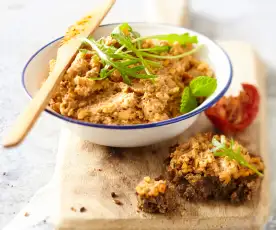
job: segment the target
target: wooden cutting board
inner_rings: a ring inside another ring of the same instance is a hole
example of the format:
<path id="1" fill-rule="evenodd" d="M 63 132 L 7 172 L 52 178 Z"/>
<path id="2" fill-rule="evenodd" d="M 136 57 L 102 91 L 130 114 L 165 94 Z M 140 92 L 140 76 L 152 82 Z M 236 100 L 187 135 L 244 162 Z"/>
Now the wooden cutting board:
<path id="1" fill-rule="evenodd" d="M 256 195 L 252 201 L 240 206 L 234 206 L 227 204 L 212 202 L 205 204 L 193 204 L 182 200 L 178 211 L 169 215 L 136 213 L 136 199 L 134 191 L 137 183 L 146 175 L 154 177 L 161 175 L 163 168 L 163 159 L 169 155 L 169 147 L 178 142 L 182 142 L 192 135 L 198 132 L 211 131 L 212 126 L 203 113 L 195 124 L 187 131 L 177 139 L 147 147 L 127 149 L 116 149 L 96 145 L 80 139 L 68 130 L 63 130 L 58 154 L 62 156 L 62 164 L 58 167 L 59 183 L 59 207 L 56 227 L 61 230 L 70 229 L 86 230 L 91 229 L 159 229 L 194 229 L 198 230 L 205 229 L 260 229 L 267 219 L 269 212 L 269 185 L 268 168 L 266 170 L 260 193 Z M 269 166 L 268 161 L 266 121 L 265 75 L 264 66 L 249 44 L 238 42 L 222 42 L 221 44 L 228 53 L 232 61 L 234 69 L 234 78 L 229 93 L 238 93 L 241 82 L 248 82 L 258 85 L 262 97 L 261 108 L 258 118 L 245 132 L 235 136 L 238 140 L 249 148 L 253 153 L 261 155 L 267 167 Z M 123 204 L 122 206 L 116 205 L 111 196 L 111 192 L 118 194 L 118 198 Z M 80 207 L 85 207 L 86 212 L 80 212 Z"/>

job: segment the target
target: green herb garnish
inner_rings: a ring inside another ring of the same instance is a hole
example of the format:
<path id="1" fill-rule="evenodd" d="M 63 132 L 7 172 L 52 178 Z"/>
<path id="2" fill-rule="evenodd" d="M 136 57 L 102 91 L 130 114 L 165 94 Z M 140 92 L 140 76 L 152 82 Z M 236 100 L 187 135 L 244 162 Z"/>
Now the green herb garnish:
<path id="1" fill-rule="evenodd" d="M 180 112 L 183 113 L 187 113 L 191 111 L 197 107 L 198 106 L 196 98 L 193 96 L 189 87 L 185 87 L 183 91 L 181 99 Z"/>
<path id="2" fill-rule="evenodd" d="M 191 55 L 195 53 L 201 48 L 202 48 L 203 45 L 200 45 L 195 48 L 182 54 L 173 56 L 162 56 L 148 53 L 144 52 L 142 52 L 142 56 L 154 58 L 159 59 L 179 59 L 189 55 Z"/>
<path id="3" fill-rule="evenodd" d="M 190 36 L 190 34 L 189 33 L 185 33 L 183 34 L 173 34 L 157 35 L 141 37 L 135 40 L 136 41 L 148 39 L 154 39 L 166 41 L 170 44 L 172 44 L 175 42 L 177 42 L 182 45 L 191 44 L 197 44 L 198 42 L 197 36 Z"/>
<path id="4" fill-rule="evenodd" d="M 163 55 L 164 52 L 169 52 L 173 43 L 178 42 L 184 46 L 188 44 L 197 44 L 198 40 L 196 36 L 190 36 L 189 33 L 181 34 L 174 34 L 158 35 L 141 37 L 139 33 L 133 30 L 126 22 L 118 26 L 112 31 L 111 36 L 114 39 L 121 45 L 119 48 L 112 46 L 107 46 L 102 38 L 97 41 L 92 38 L 87 39 L 83 38 L 82 40 L 91 46 L 92 50 L 80 49 L 80 53 L 85 54 L 89 53 L 100 58 L 103 66 L 98 77 L 88 79 L 95 80 L 103 80 L 109 77 L 116 68 L 119 71 L 123 79 L 126 84 L 131 84 L 131 78 L 150 79 L 152 80 L 158 76 L 152 74 L 152 67 L 162 67 L 160 61 L 152 60 L 150 59 L 179 59 L 197 52 L 203 45 L 198 45 L 193 49 L 179 55 L 172 56 L 168 55 Z M 183 113 L 187 113 L 194 109 L 198 106 L 197 97 L 207 97 L 211 95 L 217 87 L 217 83 L 215 78 L 200 76 L 193 80 L 188 87 L 183 90 L 181 101 L 180 112 Z M 167 41 L 169 45 L 161 46 L 157 46 L 149 48 L 142 48 L 141 43 L 144 40 L 149 38 L 159 40 Z"/>
<path id="5" fill-rule="evenodd" d="M 91 46 L 93 50 L 80 49 L 80 52 L 84 55 L 88 53 L 99 56 L 104 67 L 100 70 L 100 76 L 96 78 L 88 78 L 92 80 L 102 80 L 108 78 L 115 68 L 119 71 L 122 76 L 125 83 L 130 84 L 131 82 L 130 78 L 137 78 L 152 79 L 156 77 L 152 72 L 152 67 L 160 67 L 163 65 L 159 62 L 154 60 L 148 60 L 152 58 L 157 59 L 178 59 L 197 52 L 201 46 L 197 46 L 193 49 L 180 55 L 172 56 L 168 55 L 166 56 L 160 55 L 164 52 L 168 52 L 174 42 L 178 42 L 182 45 L 199 43 L 196 36 L 190 36 L 189 33 L 181 34 L 180 35 L 176 34 L 158 35 L 141 37 L 141 35 L 130 27 L 128 23 L 123 23 L 118 26 L 112 31 L 111 36 L 122 46 L 119 48 L 105 45 L 104 39 L 100 38 L 97 42 L 93 39 L 81 39 Z M 141 48 L 141 41 L 149 38 L 167 41 L 169 45 L 165 46 L 157 46 L 150 48 Z M 129 60 L 135 61 L 135 63 L 127 65 Z M 145 74 L 140 72 L 145 70 Z"/>
<path id="6" fill-rule="evenodd" d="M 170 46 L 156 46 L 152 48 L 139 49 L 140 52 L 144 52 L 146 51 L 152 53 L 156 53 L 154 54 L 162 52 L 168 52 L 170 50 Z"/>
<path id="7" fill-rule="evenodd" d="M 242 155 L 241 152 L 240 146 L 239 145 L 236 149 L 235 146 L 235 142 L 232 138 L 228 147 L 224 136 L 221 136 L 221 138 L 220 142 L 214 137 L 213 136 L 212 143 L 214 147 L 211 151 L 213 152 L 214 156 L 220 157 L 227 156 L 229 159 L 234 160 L 240 164 L 241 165 L 250 169 L 260 176 L 263 176 L 263 173 L 259 172 L 257 168 L 246 161 Z"/>
<path id="8" fill-rule="evenodd" d="M 212 94 L 213 94 L 217 87 L 217 79 L 211 77 L 205 76 L 201 76 L 194 78 L 189 84 L 193 95 L 197 97 L 208 97 Z"/>
<path id="9" fill-rule="evenodd" d="M 199 97 L 209 97 L 215 90 L 217 86 L 217 81 L 215 78 L 207 76 L 200 76 L 195 78 L 190 82 L 189 86 L 185 87 L 183 91 L 181 100 L 180 111 L 182 113 L 187 113 L 191 111 L 196 108 L 197 108 L 198 104 L 196 98 Z"/>
<path id="10" fill-rule="evenodd" d="M 123 79 L 126 84 L 130 84 L 131 82 L 129 78 L 129 77 L 145 79 L 153 78 L 157 77 L 155 75 L 151 75 L 136 73 L 144 69 L 144 67 L 140 65 L 133 67 L 129 66 L 138 63 L 138 60 L 132 60 L 122 61 L 120 62 L 112 60 L 118 58 L 122 57 L 114 53 L 109 53 L 109 50 L 105 49 L 102 45 L 97 43 L 96 41 L 92 39 L 88 39 L 84 38 L 83 41 L 87 43 L 96 51 L 98 55 L 101 59 L 103 63 L 106 63 L 106 65 L 111 66 L 119 71 Z M 106 77 L 105 73 L 108 73 L 106 72 L 102 75 Z"/>
<path id="11" fill-rule="evenodd" d="M 112 32 L 111 35 L 111 37 L 117 40 L 120 44 L 121 45 L 127 48 L 128 50 L 133 52 L 140 60 L 147 74 L 150 75 L 150 69 L 149 65 L 145 61 L 141 53 L 132 42 L 130 34 L 134 33 L 133 32 L 132 28 L 126 23 L 123 23 L 115 28 Z"/>

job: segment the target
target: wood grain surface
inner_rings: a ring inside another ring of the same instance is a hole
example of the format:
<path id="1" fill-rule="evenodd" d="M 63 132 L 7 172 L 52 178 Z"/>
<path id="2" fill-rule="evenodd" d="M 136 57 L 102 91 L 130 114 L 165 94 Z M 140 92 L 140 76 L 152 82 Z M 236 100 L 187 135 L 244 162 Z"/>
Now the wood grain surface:
<path id="1" fill-rule="evenodd" d="M 265 176 L 259 193 L 254 195 L 254 199 L 244 205 L 234 206 L 220 202 L 198 203 L 190 203 L 181 199 L 177 200 L 178 205 L 175 212 L 166 215 L 138 213 L 135 208 L 137 203 L 134 191 L 137 183 L 146 175 L 156 177 L 163 173 L 163 161 L 169 154 L 169 147 L 178 142 L 182 142 L 198 132 L 212 131 L 213 127 L 202 113 L 196 123 L 187 131 L 177 138 L 166 142 L 142 148 L 122 149 L 117 149 L 95 145 L 78 137 L 66 130 L 62 131 L 59 152 L 63 159 L 59 169 L 59 212 L 56 225 L 59 230 L 72 229 L 84 230 L 93 229 L 193 229 L 199 230 L 204 229 L 260 229 L 266 220 L 269 213 L 269 182 L 268 169 L 265 170 Z M 255 122 L 244 132 L 236 136 L 241 143 L 248 147 L 251 152 L 262 156 L 267 167 L 269 159 L 266 142 L 267 138 L 266 125 L 265 78 L 265 70 L 264 66 L 255 53 L 250 45 L 239 42 L 225 42 L 220 43 L 230 56 L 234 69 L 234 79 L 228 94 L 235 94 L 239 91 L 241 82 L 248 82 L 258 85 L 262 98 L 261 109 Z M 111 191 L 119 195 L 118 199 L 124 204 L 120 206 L 115 204 L 111 196 Z M 81 207 L 85 207 L 86 212 L 80 212 Z"/>

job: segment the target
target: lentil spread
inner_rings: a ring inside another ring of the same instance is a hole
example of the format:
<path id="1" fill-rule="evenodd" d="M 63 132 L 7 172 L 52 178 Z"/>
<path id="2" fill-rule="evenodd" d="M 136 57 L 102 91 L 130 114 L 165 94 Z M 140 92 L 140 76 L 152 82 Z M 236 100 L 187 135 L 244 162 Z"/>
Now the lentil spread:
<path id="1" fill-rule="evenodd" d="M 166 186 L 166 181 L 162 180 L 157 180 L 159 181 L 154 180 L 147 176 L 148 177 L 144 177 L 144 178 L 136 187 L 136 193 L 141 196 L 149 197 L 153 196 L 155 197 L 159 195 L 160 194 L 164 194 L 166 190 L 167 184 Z"/>
<path id="2" fill-rule="evenodd" d="M 56 112 L 68 117 L 93 123 L 122 125 L 150 123 L 169 119 L 181 115 L 179 109 L 183 90 L 189 83 L 194 78 L 202 75 L 207 76 L 214 77 L 214 73 L 207 64 L 201 61 L 191 54 L 178 59 L 160 59 L 148 58 L 148 60 L 160 63 L 160 67 L 151 67 L 151 72 L 157 76 L 155 79 L 143 79 L 133 78 L 131 84 L 125 84 L 119 71 L 115 69 L 108 78 L 101 80 L 90 80 L 100 77 L 100 71 L 104 66 L 100 58 L 96 55 L 92 53 L 92 47 L 85 47 L 89 52 L 83 52 L 79 51 L 74 60 L 66 72 L 55 93 L 49 102 L 49 106 Z M 193 45 L 189 44 L 183 45 L 178 42 L 174 42 L 171 46 L 170 50 L 162 52 L 160 56 L 173 56 L 185 53 L 193 49 Z M 68 30 L 62 44 L 68 41 L 76 36 L 78 32 L 77 28 L 81 28 L 88 18 L 84 19 Z M 168 41 L 156 41 L 153 39 L 146 39 L 141 42 L 141 48 L 145 49 L 157 46 L 164 46 L 168 45 Z M 120 44 L 110 36 L 101 39 L 105 46 L 120 47 Z M 50 73 L 55 65 L 55 60 L 50 60 Z M 197 98 L 199 105 L 205 98 Z"/>

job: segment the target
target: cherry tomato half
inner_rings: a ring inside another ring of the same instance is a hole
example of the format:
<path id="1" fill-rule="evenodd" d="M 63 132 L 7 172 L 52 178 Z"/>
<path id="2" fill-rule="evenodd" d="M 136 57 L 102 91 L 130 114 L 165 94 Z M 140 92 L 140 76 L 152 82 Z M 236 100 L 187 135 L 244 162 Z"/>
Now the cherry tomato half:
<path id="1" fill-rule="evenodd" d="M 232 96 L 226 97 L 227 96 L 222 97 L 214 106 L 210 108 L 205 111 L 206 116 L 210 119 L 214 126 L 220 130 L 225 133 L 233 133 L 241 131 L 247 128 L 254 120 L 259 110 L 260 98 L 259 92 L 255 86 L 247 83 L 242 84 L 243 89 L 237 97 Z"/>

